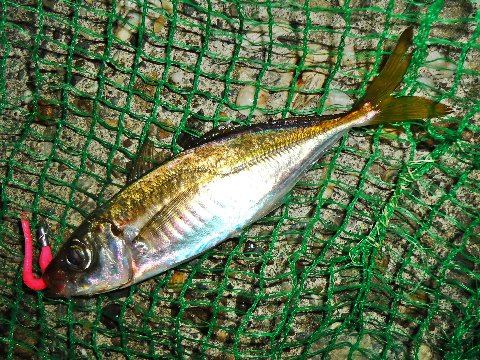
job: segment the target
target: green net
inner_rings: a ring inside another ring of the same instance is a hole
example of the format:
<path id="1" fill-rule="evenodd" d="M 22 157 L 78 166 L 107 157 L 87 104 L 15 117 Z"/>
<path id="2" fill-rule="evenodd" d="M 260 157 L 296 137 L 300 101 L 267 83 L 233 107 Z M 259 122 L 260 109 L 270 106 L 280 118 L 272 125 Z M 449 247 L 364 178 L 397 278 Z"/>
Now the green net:
<path id="1" fill-rule="evenodd" d="M 168 0 L 129 1 L 1 0 L 0 45 L 0 195 L 0 353 L 2 357 L 76 359 L 206 358 L 210 359 L 273 358 L 372 359 L 377 358 L 480 359 L 480 6 L 478 1 L 392 0 L 306 0 L 302 1 Z M 424 123 L 353 130 L 306 174 L 288 196 L 286 204 L 245 230 L 241 235 L 183 265 L 131 288 L 89 298 L 53 299 L 27 289 L 21 280 L 22 242 L 19 220 L 21 209 L 27 211 L 35 228 L 42 218 L 48 223 L 55 250 L 89 212 L 121 189 L 142 145 L 149 139 L 163 160 L 182 150 L 179 143 L 185 134 L 200 134 L 224 122 L 246 124 L 296 115 L 342 112 L 364 93 L 367 83 L 380 68 L 401 31 L 412 24 L 416 31 L 414 56 L 400 93 L 425 95 L 455 107 L 453 115 Z M 240 91 L 254 92 L 253 104 L 246 104 L 237 97 Z"/>

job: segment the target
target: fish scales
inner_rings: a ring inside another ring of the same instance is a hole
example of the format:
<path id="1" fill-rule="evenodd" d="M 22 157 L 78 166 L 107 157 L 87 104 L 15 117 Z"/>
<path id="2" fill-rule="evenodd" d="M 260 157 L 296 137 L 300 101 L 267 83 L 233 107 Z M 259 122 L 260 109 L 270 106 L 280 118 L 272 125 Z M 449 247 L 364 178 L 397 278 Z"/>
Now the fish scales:
<path id="1" fill-rule="evenodd" d="M 191 177 L 191 187 L 180 196 L 175 197 L 154 215 L 153 222 L 159 219 L 160 226 L 154 228 L 145 224 L 133 243 L 136 281 L 141 281 L 184 261 L 240 231 L 246 224 L 263 216 L 281 203 L 286 194 L 311 163 L 319 157 L 325 148 L 323 138 L 329 138 L 342 133 L 347 129 L 337 126 L 333 128 L 328 122 L 313 124 L 300 132 L 296 129 L 279 129 L 259 131 L 251 131 L 231 138 L 219 144 L 207 144 L 205 150 L 196 152 L 197 166 L 203 166 L 199 162 L 205 159 L 209 164 L 209 175 L 201 177 Z M 199 220 L 195 227 L 184 227 L 185 219 L 193 214 L 198 214 L 195 218 Z M 170 253 L 168 263 L 164 260 L 166 252 Z M 191 168 L 184 166 L 183 171 L 190 172 Z M 268 148 L 261 145 L 268 140 Z M 210 164 L 213 159 L 218 166 Z M 181 161 L 176 166 L 183 166 Z"/>
<path id="2" fill-rule="evenodd" d="M 114 224 L 120 228 L 133 222 L 137 228 L 141 228 L 151 217 L 174 199 L 178 194 L 183 193 L 197 186 L 197 188 L 210 181 L 216 176 L 224 176 L 248 167 L 264 158 L 284 149 L 297 141 L 326 132 L 335 122 L 331 121 L 326 123 L 312 124 L 299 131 L 295 128 L 289 129 L 272 129 L 266 128 L 254 129 L 214 144 L 207 144 L 199 149 L 194 149 L 156 170 L 148 174 L 140 180 L 128 187 L 115 198 L 110 207 L 105 210 L 105 218 L 116 219 Z"/>

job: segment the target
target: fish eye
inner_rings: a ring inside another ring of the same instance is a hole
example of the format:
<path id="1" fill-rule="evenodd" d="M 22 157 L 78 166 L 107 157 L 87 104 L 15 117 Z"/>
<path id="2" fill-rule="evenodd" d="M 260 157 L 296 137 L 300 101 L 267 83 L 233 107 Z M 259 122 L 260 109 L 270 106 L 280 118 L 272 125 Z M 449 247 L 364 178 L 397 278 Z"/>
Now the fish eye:
<path id="1" fill-rule="evenodd" d="M 65 256 L 66 263 L 68 267 L 72 270 L 77 271 L 82 271 L 86 269 L 90 266 L 91 260 L 91 252 L 84 243 L 77 239 L 73 239 L 71 245 L 68 249 Z"/>

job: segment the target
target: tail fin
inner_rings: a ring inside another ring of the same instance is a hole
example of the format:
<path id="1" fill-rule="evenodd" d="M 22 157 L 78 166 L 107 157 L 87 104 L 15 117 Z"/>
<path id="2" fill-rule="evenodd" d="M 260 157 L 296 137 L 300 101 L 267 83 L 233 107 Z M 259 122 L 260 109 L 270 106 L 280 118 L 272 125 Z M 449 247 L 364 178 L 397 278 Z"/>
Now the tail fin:
<path id="1" fill-rule="evenodd" d="M 412 42 L 413 30 L 411 26 L 402 33 L 396 46 L 379 75 L 375 78 L 368 88 L 365 95 L 356 106 L 356 109 L 366 108 L 376 111 L 376 114 L 357 126 L 372 125 L 376 124 L 402 122 L 420 119 L 425 119 L 443 116 L 451 112 L 451 109 L 445 105 L 425 98 L 413 96 L 394 98 L 391 94 L 402 80 L 411 62 L 412 54 L 407 51 Z"/>

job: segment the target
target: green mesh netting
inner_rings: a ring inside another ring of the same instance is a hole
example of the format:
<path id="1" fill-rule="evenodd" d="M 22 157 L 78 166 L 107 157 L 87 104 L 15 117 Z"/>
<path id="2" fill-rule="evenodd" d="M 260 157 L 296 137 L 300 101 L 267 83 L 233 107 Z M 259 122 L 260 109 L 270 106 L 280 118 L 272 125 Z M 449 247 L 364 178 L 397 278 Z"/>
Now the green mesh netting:
<path id="1" fill-rule="evenodd" d="M 242 358 L 403 359 L 480 359 L 480 6 L 478 1 L 392 0 L 307 0 L 303 1 L 165 0 L 133 1 L 1 0 L 0 45 L 0 180 L 1 184 L 0 261 L 0 353 L 2 358 L 111 359 L 172 358 L 238 359 Z M 232 239 L 186 264 L 131 288 L 90 298 L 52 299 L 24 287 L 21 280 L 22 237 L 19 225 L 20 210 L 27 211 L 34 227 L 44 218 L 56 249 L 88 213 L 123 187 L 133 160 L 149 138 L 158 156 L 165 159 L 179 151 L 183 134 L 200 134 L 223 122 L 251 123 L 295 115 L 342 112 L 364 93 L 367 83 L 380 68 L 401 31 L 412 24 L 415 30 L 413 61 L 400 92 L 431 97 L 455 107 L 454 113 L 444 118 L 400 126 L 354 130 L 313 167 L 289 195 L 285 205 L 244 231 L 239 238 Z M 257 96 L 253 106 L 239 106 L 237 94 L 248 86 Z"/>

